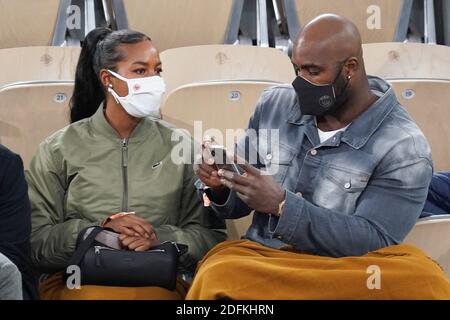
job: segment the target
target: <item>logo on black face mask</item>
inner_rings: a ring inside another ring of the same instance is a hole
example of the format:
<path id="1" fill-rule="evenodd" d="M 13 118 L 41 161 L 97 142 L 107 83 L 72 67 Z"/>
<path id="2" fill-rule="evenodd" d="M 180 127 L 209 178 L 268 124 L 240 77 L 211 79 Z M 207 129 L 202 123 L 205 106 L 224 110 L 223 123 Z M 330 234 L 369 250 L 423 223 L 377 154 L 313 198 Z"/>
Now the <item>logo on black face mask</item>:
<path id="1" fill-rule="evenodd" d="M 319 102 L 320 106 L 325 107 L 323 108 L 327 108 L 333 103 L 333 99 L 332 97 L 328 95 L 323 95 L 325 96 L 320 97 Z"/>

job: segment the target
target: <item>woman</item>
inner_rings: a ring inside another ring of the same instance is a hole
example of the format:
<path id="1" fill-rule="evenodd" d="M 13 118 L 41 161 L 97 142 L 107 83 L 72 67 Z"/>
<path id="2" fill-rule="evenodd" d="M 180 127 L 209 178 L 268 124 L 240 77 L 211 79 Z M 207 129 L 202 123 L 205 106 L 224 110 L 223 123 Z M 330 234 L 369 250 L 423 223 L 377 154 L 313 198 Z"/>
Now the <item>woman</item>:
<path id="1" fill-rule="evenodd" d="M 196 195 L 194 185 L 195 179 L 191 165 L 186 162 L 179 164 L 171 158 L 172 150 L 176 143 L 171 140 L 173 129 L 149 116 L 159 118 L 159 103 L 164 90 L 159 55 L 150 38 L 141 33 L 129 30 L 114 31 L 104 28 L 99 28 L 90 32 L 84 41 L 77 68 L 74 92 L 71 102 L 71 125 L 55 133 L 42 143 L 30 165 L 27 175 L 32 205 L 32 258 L 41 271 L 53 273 L 63 270 L 75 249 L 76 239 L 81 230 L 89 226 L 102 225 L 118 232 L 123 246 L 130 250 L 143 251 L 161 242 L 169 240 L 187 244 L 190 250 L 181 258 L 181 268 L 186 272 L 193 272 L 196 264 L 211 247 L 225 239 L 224 223 L 206 211 Z M 184 297 L 186 288 L 179 284 L 174 292 L 159 288 L 124 288 L 84 286 L 79 290 L 68 290 L 62 282 L 60 273 L 52 276 L 41 285 L 40 291 L 42 299 L 95 299 L 100 297 L 108 299 L 179 299 Z"/>

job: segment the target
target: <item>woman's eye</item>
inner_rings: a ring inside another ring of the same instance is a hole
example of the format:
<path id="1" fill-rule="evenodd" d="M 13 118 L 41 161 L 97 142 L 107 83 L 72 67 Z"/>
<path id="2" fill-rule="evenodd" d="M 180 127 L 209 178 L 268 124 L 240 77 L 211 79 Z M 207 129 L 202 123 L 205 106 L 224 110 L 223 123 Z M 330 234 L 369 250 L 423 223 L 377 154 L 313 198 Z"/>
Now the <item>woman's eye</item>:
<path id="1" fill-rule="evenodd" d="M 146 74 L 145 73 L 145 69 L 138 69 L 134 72 L 140 75 Z"/>
<path id="2" fill-rule="evenodd" d="M 159 75 L 164 71 L 161 69 L 157 69 L 156 71 L 157 75 Z"/>

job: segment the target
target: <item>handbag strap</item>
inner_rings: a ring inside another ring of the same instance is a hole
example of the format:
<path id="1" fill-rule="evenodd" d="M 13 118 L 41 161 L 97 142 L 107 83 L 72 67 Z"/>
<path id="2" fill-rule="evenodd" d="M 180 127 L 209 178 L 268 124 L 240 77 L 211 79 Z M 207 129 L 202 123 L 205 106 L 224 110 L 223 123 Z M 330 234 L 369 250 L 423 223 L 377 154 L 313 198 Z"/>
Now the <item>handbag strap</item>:
<path id="1" fill-rule="evenodd" d="M 187 254 L 188 249 L 188 245 L 177 243 L 175 243 L 173 244 L 177 247 L 178 253 L 180 256 L 185 254 L 186 252 Z"/>
<path id="2" fill-rule="evenodd" d="M 104 230 L 102 227 L 89 227 L 94 229 L 90 232 L 90 233 L 85 240 L 81 241 L 77 247 L 76 250 L 73 255 L 69 261 L 68 265 L 77 265 L 79 266 L 83 258 L 86 253 L 91 247 L 94 242 L 97 235 Z M 82 235 L 90 228 L 86 228 L 80 235 L 82 238 Z"/>

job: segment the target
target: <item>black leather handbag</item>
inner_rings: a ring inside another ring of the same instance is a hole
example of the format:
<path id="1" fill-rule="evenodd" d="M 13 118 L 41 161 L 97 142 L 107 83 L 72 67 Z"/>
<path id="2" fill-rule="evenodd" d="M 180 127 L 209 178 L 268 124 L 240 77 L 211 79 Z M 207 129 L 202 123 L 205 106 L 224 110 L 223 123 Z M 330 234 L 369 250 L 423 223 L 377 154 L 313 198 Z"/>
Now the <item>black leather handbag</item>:
<path id="1" fill-rule="evenodd" d="M 79 265 L 81 272 L 81 285 L 88 285 L 114 286 L 131 287 L 156 286 L 165 288 L 169 290 L 174 290 L 176 285 L 177 273 L 179 257 L 187 251 L 188 246 L 171 242 L 165 242 L 151 248 L 147 251 L 141 252 L 119 249 L 117 245 L 111 245 L 109 241 L 103 241 L 107 238 L 118 238 L 119 235 L 111 230 L 99 227 L 91 227 L 81 232 L 77 242 L 77 248 L 68 265 Z M 104 243 L 109 242 L 110 246 Z"/>

